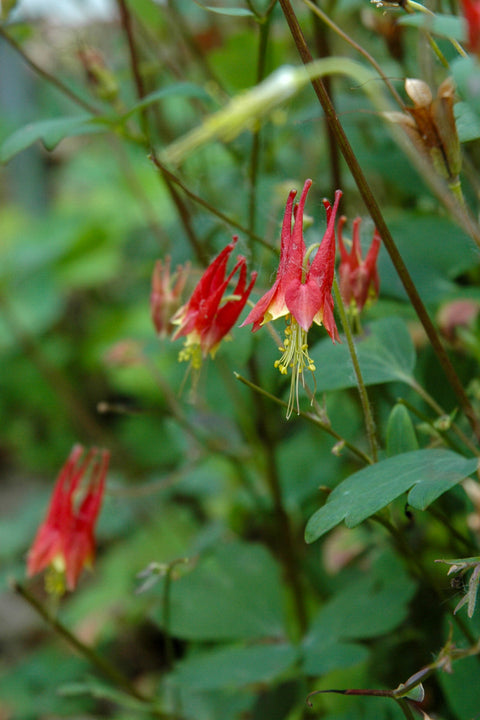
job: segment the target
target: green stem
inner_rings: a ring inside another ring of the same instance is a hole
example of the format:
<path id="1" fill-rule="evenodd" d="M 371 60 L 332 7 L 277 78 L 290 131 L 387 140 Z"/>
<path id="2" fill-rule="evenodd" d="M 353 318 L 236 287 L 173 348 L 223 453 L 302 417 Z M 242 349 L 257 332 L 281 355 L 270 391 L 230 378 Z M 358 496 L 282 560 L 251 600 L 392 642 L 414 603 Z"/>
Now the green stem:
<path id="1" fill-rule="evenodd" d="M 130 696 L 140 701 L 151 705 L 155 700 L 138 691 L 126 677 L 114 666 L 102 656 L 81 641 L 62 623 L 48 611 L 40 601 L 21 584 L 16 581 L 12 581 L 11 586 L 14 592 L 22 597 L 43 619 L 56 633 L 64 639 L 116 686 L 120 688 Z M 167 715 L 151 708 L 155 717 L 167 720 Z"/>
<path id="2" fill-rule="evenodd" d="M 415 570 L 415 572 L 419 580 L 423 585 L 428 584 L 442 605 L 446 604 L 448 607 L 453 620 L 469 643 L 473 646 L 475 643 L 475 639 L 467 626 L 459 614 L 455 614 L 450 601 L 446 598 L 435 577 L 430 573 L 430 568 L 426 566 L 419 554 L 411 547 L 406 539 L 397 527 L 381 513 L 378 513 L 371 518 L 378 522 L 389 532 L 396 547 L 407 563 L 411 571 Z"/>
<path id="3" fill-rule="evenodd" d="M 276 439 L 269 423 L 264 401 L 264 395 L 258 394 L 255 406 L 257 431 L 266 462 L 265 475 L 273 503 L 277 533 L 276 542 L 279 555 L 283 563 L 288 587 L 291 591 L 298 628 L 298 640 L 305 635 L 308 625 L 308 621 L 302 577 L 302 571 L 299 561 L 296 544 L 289 517 L 284 507 L 280 479 L 275 451 Z M 255 358 L 253 356 L 249 362 L 250 371 L 255 379 L 258 373 Z"/>
<path id="4" fill-rule="evenodd" d="M 333 429 L 330 424 L 323 421 L 316 415 L 300 410 L 298 415 L 334 438 L 365 464 L 372 464 L 372 459 L 359 448 L 351 443 Z M 237 372 L 234 372 L 234 376 L 241 382 L 255 392 L 284 408 L 288 408 L 288 403 L 280 399 L 244 377 Z"/>
<path id="5" fill-rule="evenodd" d="M 333 288 L 336 304 L 341 320 L 354 370 L 356 380 L 364 417 L 366 430 L 372 458 L 376 463 L 378 458 L 378 443 L 376 433 L 375 424 L 366 388 L 361 371 L 351 328 L 336 278 L 334 276 Z"/>
<path id="6" fill-rule="evenodd" d="M 411 707 L 408 702 L 405 698 L 393 698 L 396 702 L 405 716 L 406 720 L 416 720 Z"/>
<path id="7" fill-rule="evenodd" d="M 140 65 L 137 47 L 134 37 L 131 16 L 125 0 L 117 0 L 121 24 L 123 28 L 127 41 L 130 60 L 130 66 L 134 81 L 138 99 L 141 100 L 145 97 L 146 93 L 142 75 L 140 71 Z M 140 113 L 141 124 L 143 133 L 148 137 L 148 124 L 147 109 L 143 108 Z"/>
<path id="8" fill-rule="evenodd" d="M 272 252 L 278 254 L 278 250 L 273 247 L 260 236 L 249 230 L 249 228 L 244 226 L 231 217 L 225 214 L 194 193 L 173 173 L 159 160 L 155 153 L 151 153 L 150 158 L 154 164 L 162 173 L 170 181 L 181 189 L 183 193 L 193 201 L 230 226 L 249 236 L 253 240 Z"/>
<path id="9" fill-rule="evenodd" d="M 310 0 L 303 0 L 315 16 L 319 18 L 339 36 L 365 58 L 374 68 L 382 79 L 384 83 L 389 90 L 395 100 L 402 109 L 405 107 L 403 100 L 389 79 L 384 73 L 381 67 L 376 61 L 362 46 L 357 43 L 337 25 L 331 19 L 319 6 Z M 328 87 L 325 82 L 325 86 L 328 94 Z M 339 185 L 334 186 L 339 188 Z"/>
<path id="10" fill-rule="evenodd" d="M 454 369 L 398 250 L 378 204 L 354 153 L 328 95 L 325 90 L 324 84 L 320 78 L 314 78 L 311 82 L 321 105 L 332 127 L 337 142 L 368 210 L 380 234 L 398 275 L 421 322 L 442 368 L 476 436 L 480 441 L 480 422 L 459 378 Z M 306 64 L 312 62 L 312 57 L 305 40 L 296 16 L 289 0 L 279 0 L 292 35 L 302 60 Z"/>
<path id="11" fill-rule="evenodd" d="M 440 416 L 448 414 L 446 412 L 424 388 L 412 378 L 409 379 L 409 384 L 425 402 L 428 405 Z M 476 446 L 465 434 L 458 425 L 457 423 L 452 422 L 451 425 L 452 430 L 457 436 L 474 455 L 478 457 L 480 456 L 480 451 Z"/>
<path id="12" fill-rule="evenodd" d="M 454 451 L 462 455 L 462 450 L 448 435 L 447 431 L 436 427 L 430 417 L 416 407 L 411 403 L 402 397 L 398 397 L 396 402 L 404 406 L 421 421 L 432 429 L 432 434 L 437 434 L 441 436 L 446 445 L 447 445 Z"/>
<path id="13" fill-rule="evenodd" d="M 248 225 L 250 233 L 255 233 L 256 217 L 256 212 L 258 203 L 257 192 L 257 187 L 260 153 L 260 144 L 261 134 L 260 127 L 257 126 L 252 133 L 252 144 L 250 157 L 249 178 L 248 217 Z M 259 29 L 259 43 L 256 78 L 256 84 L 258 84 L 265 78 L 266 59 L 266 55 L 270 26 L 270 20 L 271 14 L 264 21 L 258 25 Z M 251 248 L 253 260 L 253 245 Z"/>
<path id="14" fill-rule="evenodd" d="M 323 119 L 325 129 L 327 136 L 327 149 L 329 157 L 331 184 L 332 188 L 339 188 L 343 186 L 342 179 L 340 157 L 338 146 L 335 140 L 330 124 Z M 315 13 L 316 5 L 312 3 L 311 9 L 313 13 L 314 29 L 314 40 L 318 58 L 327 58 L 331 56 L 330 46 L 327 28 L 320 22 L 317 14 Z M 327 75 L 324 80 L 326 89 L 333 102 L 331 77 Z"/>
<path id="15" fill-rule="evenodd" d="M 60 80 L 48 72 L 27 56 L 19 44 L 14 40 L 9 35 L 0 24 L 0 35 L 22 58 L 25 63 L 38 75 L 44 79 L 72 101 L 90 113 L 95 115 L 99 115 L 103 114 L 103 109 L 93 105 L 75 92 Z"/>

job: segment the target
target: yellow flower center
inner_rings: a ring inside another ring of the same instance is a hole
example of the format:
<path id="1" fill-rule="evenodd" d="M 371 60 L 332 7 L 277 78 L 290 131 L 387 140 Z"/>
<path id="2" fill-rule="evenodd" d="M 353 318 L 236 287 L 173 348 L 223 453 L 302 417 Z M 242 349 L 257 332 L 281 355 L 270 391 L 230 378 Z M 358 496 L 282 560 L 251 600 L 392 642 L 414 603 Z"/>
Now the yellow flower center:
<path id="1" fill-rule="evenodd" d="M 190 362 L 192 370 L 198 370 L 201 368 L 203 359 L 200 344 L 196 343 L 192 344 L 188 344 L 188 340 L 185 345 L 180 351 L 178 357 L 179 362 Z"/>
<path id="2" fill-rule="evenodd" d="M 66 587 L 65 562 L 63 557 L 59 555 L 60 556 L 55 557 L 47 569 L 44 580 L 45 585 L 45 589 L 48 595 L 60 598 L 66 593 Z"/>
<path id="3" fill-rule="evenodd" d="M 296 400 L 297 413 L 300 413 L 299 404 L 299 380 L 305 387 L 304 370 L 307 369 L 313 373 L 316 369 L 314 363 L 310 357 L 308 352 L 307 333 L 297 322 L 291 315 L 286 315 L 287 326 L 285 330 L 285 334 L 284 345 L 278 349 L 283 353 L 281 358 L 275 361 L 274 366 L 285 376 L 288 372 L 288 368 L 292 369 L 290 393 L 287 409 L 287 419 L 290 417 Z"/>

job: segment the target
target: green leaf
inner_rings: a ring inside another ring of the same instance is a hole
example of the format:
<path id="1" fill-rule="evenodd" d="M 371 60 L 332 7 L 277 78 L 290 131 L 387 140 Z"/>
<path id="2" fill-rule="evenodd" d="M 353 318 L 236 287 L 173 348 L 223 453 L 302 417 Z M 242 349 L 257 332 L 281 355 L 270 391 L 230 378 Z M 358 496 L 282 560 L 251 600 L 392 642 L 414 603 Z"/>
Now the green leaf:
<path id="1" fill-rule="evenodd" d="M 182 82 L 156 90 L 148 94 L 140 101 L 132 106 L 128 112 L 121 116 L 121 120 L 124 121 L 140 110 L 168 97 L 187 97 L 211 101 L 211 97 L 204 88 L 194 83 Z"/>
<path id="2" fill-rule="evenodd" d="M 174 636 L 199 640 L 229 640 L 265 637 L 279 637 L 284 636 L 280 569 L 266 549 L 262 546 L 240 542 L 232 542 L 220 546 L 201 557 L 196 568 L 171 584 L 170 631 Z M 154 618 L 163 626 L 162 613 L 160 609 Z"/>
<path id="3" fill-rule="evenodd" d="M 455 114 L 457 130 L 460 142 L 468 142 L 480 138 L 480 119 L 478 115 L 473 112 L 467 102 L 457 102 L 454 107 L 454 114 Z"/>
<path id="4" fill-rule="evenodd" d="M 355 339 L 358 357 L 365 385 L 399 381 L 410 383 L 415 363 L 415 350 L 407 327 L 401 319 L 393 317 L 381 319 L 370 324 L 365 330 L 364 335 Z M 345 339 L 341 344 L 333 345 L 330 339 L 326 338 L 315 345 L 310 353 L 317 369 L 315 373 L 317 392 L 323 392 L 329 390 L 343 389 L 357 386 L 350 356 Z"/>
<path id="5" fill-rule="evenodd" d="M 208 690 L 214 690 L 226 687 L 237 687 L 253 683 L 266 682 L 270 683 L 291 667 L 295 662 L 298 656 L 298 650 L 290 645 L 282 644 L 272 644 L 243 647 L 231 647 L 198 654 L 180 663 L 175 671 L 174 678 L 178 683 L 195 689 Z"/>
<path id="6" fill-rule="evenodd" d="M 452 63 L 451 68 L 453 77 L 459 96 L 465 101 L 472 112 L 478 117 L 480 117 L 480 89 L 478 79 L 480 68 L 480 63 L 478 58 L 471 56 L 458 58 Z"/>
<path id="7" fill-rule="evenodd" d="M 92 133 L 105 132 L 106 128 L 103 124 L 99 124 L 94 116 L 86 114 L 73 117 L 67 117 L 50 120 L 44 120 L 28 124 L 17 130 L 4 141 L 0 148 L 0 162 L 4 163 L 40 139 L 47 150 L 52 150 L 66 137 Z"/>
<path id="8" fill-rule="evenodd" d="M 123 692 L 113 688 L 93 678 L 81 682 L 73 682 L 67 683 L 60 687 L 57 691 L 60 696 L 67 697 L 72 697 L 86 695 L 96 699 L 108 701 L 126 709 L 142 712 L 151 712 L 151 706 L 145 704 L 145 703 L 135 699 Z"/>
<path id="9" fill-rule="evenodd" d="M 310 544 L 345 519 L 346 527 L 353 527 L 382 509 L 399 496 L 411 489 L 408 498 L 409 504 L 418 509 L 424 509 L 442 494 L 476 470 L 477 466 L 477 459 L 466 459 L 459 455 L 450 451 L 438 449 L 424 449 L 398 455 L 367 467 L 352 475 L 335 488 L 324 505 L 310 519 L 307 525 L 305 535 L 306 541 Z"/>
<path id="10" fill-rule="evenodd" d="M 387 423 L 386 448 L 387 456 L 391 457 L 397 455 L 418 449 L 418 443 L 412 421 L 409 412 L 403 404 L 399 403 L 394 406 L 391 412 Z"/>
<path id="11" fill-rule="evenodd" d="M 387 221 L 402 256 L 415 284 L 420 290 L 424 303 L 444 302 L 447 293 L 459 293 L 458 287 L 454 282 L 456 277 L 478 265 L 478 254 L 475 246 L 470 237 L 456 225 L 443 216 L 402 210 L 402 213 L 387 213 Z M 406 300 L 406 293 L 387 253 L 379 253 L 378 270 L 381 281 L 381 294 Z"/>
<path id="12" fill-rule="evenodd" d="M 480 694 L 478 678 L 478 656 L 463 658 L 453 663 L 452 672 L 438 672 L 438 679 L 447 701 L 451 717 L 461 720 L 474 720 L 478 715 L 478 710 L 480 706 Z M 465 633 L 469 633 L 470 637 L 478 638 L 480 634 L 480 613 L 469 620 L 464 614 L 462 619 L 464 623 L 462 630 L 447 617 L 444 618 L 444 635 L 453 634 L 452 641 L 456 647 L 465 647 Z"/>
<path id="13" fill-rule="evenodd" d="M 434 16 L 421 13 L 418 14 L 405 16 L 398 19 L 398 25 L 420 28 L 438 36 L 456 40 L 460 42 L 465 42 L 467 38 L 466 23 L 463 17 L 459 17 L 452 15 L 442 14 L 444 15 L 437 14 Z"/>
<path id="14" fill-rule="evenodd" d="M 406 573 L 401 563 L 392 552 L 388 551 L 377 558 L 367 575 L 348 585 L 324 605 L 314 620 L 303 643 L 305 672 L 309 675 L 320 675 L 338 668 L 347 667 L 365 660 L 368 654 L 367 648 L 351 641 L 382 636 L 392 630 L 404 620 L 408 612 L 408 604 L 415 591 L 415 584 Z"/>

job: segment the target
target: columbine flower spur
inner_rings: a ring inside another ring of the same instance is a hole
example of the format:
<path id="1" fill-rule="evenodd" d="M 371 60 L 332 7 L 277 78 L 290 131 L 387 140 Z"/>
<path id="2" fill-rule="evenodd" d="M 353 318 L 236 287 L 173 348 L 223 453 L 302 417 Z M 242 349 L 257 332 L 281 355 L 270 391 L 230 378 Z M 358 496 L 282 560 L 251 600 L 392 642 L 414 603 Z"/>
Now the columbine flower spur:
<path id="1" fill-rule="evenodd" d="M 287 412 L 287 419 L 291 415 L 295 397 L 298 412 L 299 404 L 298 398 L 299 380 L 304 384 L 304 369 L 314 372 L 315 366 L 308 352 L 307 334 L 313 322 L 324 326 L 333 341 L 338 340 L 338 331 L 334 320 L 332 290 L 335 261 L 335 218 L 342 193 L 337 189 L 333 209 L 328 201 L 323 200 L 327 216 L 327 227 L 321 243 L 306 249 L 303 234 L 303 217 L 306 198 L 313 181 L 306 180 L 298 206 L 294 209 L 295 190 L 291 191 L 287 200 L 282 226 L 280 260 L 275 282 L 271 289 L 258 301 L 242 325 L 253 323 L 253 333 L 266 323 L 281 317 L 286 317 L 285 341 L 280 350 L 283 356 L 274 363 L 280 372 L 286 375 L 291 367 L 291 386 Z M 316 248 L 316 253 L 312 261 L 310 256 Z M 292 228 L 292 216 L 295 221 Z"/>
<path id="2" fill-rule="evenodd" d="M 84 448 L 80 445 L 75 445 L 60 472 L 55 485 L 46 517 L 40 526 L 28 555 L 27 572 L 29 577 L 47 568 L 50 570 L 46 577 L 46 589 L 53 594 L 62 595 L 66 589 L 73 590 L 84 567 L 92 565 L 95 552 L 94 528 L 101 507 L 110 455 L 109 451 L 92 448 L 84 457 Z"/>
<path id="3" fill-rule="evenodd" d="M 219 254 L 206 269 L 187 303 L 179 309 L 171 322 L 179 326 L 172 339 L 186 336 L 185 346 L 179 355 L 179 360 L 189 360 L 194 370 L 201 368 L 202 361 L 209 354 L 213 358 L 222 340 L 234 325 L 243 309 L 257 277 L 257 273 L 252 273 L 249 285 L 247 287 L 247 274 L 246 259 L 239 255 L 236 263 L 229 275 L 225 277 L 228 260 L 239 238 L 235 237 Z M 229 283 L 238 271 L 238 280 L 232 294 L 225 296 Z"/>

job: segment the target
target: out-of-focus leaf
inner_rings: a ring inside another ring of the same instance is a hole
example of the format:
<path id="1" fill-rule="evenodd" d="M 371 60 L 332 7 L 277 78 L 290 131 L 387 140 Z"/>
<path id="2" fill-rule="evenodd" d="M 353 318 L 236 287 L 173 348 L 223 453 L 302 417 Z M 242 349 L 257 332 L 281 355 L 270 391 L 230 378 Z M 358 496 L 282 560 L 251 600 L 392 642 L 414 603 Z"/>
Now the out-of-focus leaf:
<path id="1" fill-rule="evenodd" d="M 179 664 L 175 671 L 174 677 L 176 682 L 196 689 L 211 690 L 226 687 L 240 687 L 251 683 L 272 682 L 294 664 L 298 656 L 298 650 L 291 645 L 281 644 L 272 644 L 243 647 L 230 647 L 194 655 Z"/>
<path id="2" fill-rule="evenodd" d="M 284 636 L 280 569 L 268 552 L 263 546 L 240 542 L 229 542 L 202 556 L 195 568 L 171 584 L 170 632 L 176 637 L 199 640 L 228 640 L 267 637 L 280 637 Z M 154 618 L 163 626 L 162 611 L 160 607 Z"/>
<path id="3" fill-rule="evenodd" d="M 60 687 L 57 691 L 60 696 L 67 697 L 72 697 L 86 695 L 99 700 L 106 700 L 126 709 L 143 712 L 147 712 L 151 711 L 151 706 L 132 697 L 125 693 L 101 683 L 97 680 L 92 678 L 84 682 L 76 682 L 68 683 Z"/>
<path id="4" fill-rule="evenodd" d="M 305 535 L 306 541 L 310 543 L 317 539 L 344 520 L 347 527 L 353 527 L 380 510 L 411 488 L 408 498 L 409 504 L 418 509 L 424 509 L 442 494 L 476 470 L 477 459 L 467 459 L 451 451 L 436 449 L 424 449 L 398 455 L 362 469 L 349 477 L 334 489 L 324 506 L 311 517 L 307 525 Z"/>
<path id="5" fill-rule="evenodd" d="M 368 654 L 367 648 L 351 641 L 381 636 L 392 630 L 405 619 L 408 609 L 408 604 L 415 591 L 415 583 L 410 579 L 393 553 L 388 552 L 378 557 L 369 573 L 335 595 L 320 611 L 314 620 L 303 643 L 305 670 L 308 675 L 320 675 L 335 669 L 355 664 L 364 660 Z"/>
<path id="6" fill-rule="evenodd" d="M 420 28 L 440 37 L 451 38 L 461 42 L 466 41 L 467 34 L 466 29 L 466 24 L 464 18 L 445 14 L 427 15 L 422 13 L 418 13 L 413 15 L 409 15 L 398 18 L 398 25 Z"/>
<path id="7" fill-rule="evenodd" d="M 416 436 L 414 427 L 409 413 L 405 406 L 399 403 L 395 405 L 390 414 L 388 419 L 387 428 L 386 444 L 387 454 L 389 457 L 418 449 L 418 442 Z"/>
<path id="8" fill-rule="evenodd" d="M 97 123 L 94 116 L 87 114 L 83 114 L 78 116 L 53 119 L 30 123 L 12 133 L 2 144 L 0 148 L 0 162 L 5 163 L 17 154 L 40 139 L 47 150 L 53 150 L 64 138 L 79 135 L 106 132 L 106 125 Z"/>
<path id="9" fill-rule="evenodd" d="M 480 690 L 478 680 L 478 656 L 464 658 L 452 664 L 452 673 L 442 672 L 438 674 L 438 679 L 447 701 L 452 716 L 461 720 L 468 720 L 476 718 L 480 704 Z M 465 647 L 465 636 L 456 625 L 452 625 L 449 619 L 445 619 L 444 626 L 445 638 L 453 632 L 453 642 L 456 646 Z M 478 638 L 480 634 L 480 613 L 477 613 L 470 619 L 463 615 L 463 621 L 467 630 L 473 637 Z"/>
<path id="10" fill-rule="evenodd" d="M 80 713 L 84 705 L 84 701 L 74 698 L 60 697 L 57 692 L 59 684 L 73 681 L 87 671 L 88 663 L 82 658 L 72 654 L 65 661 L 65 654 L 63 648 L 43 647 L 30 653 L 27 658 L 20 662 L 14 664 L 9 668 L 2 668 L 2 673 L 0 679 L 0 708 L 8 710 L 11 717 L 26 719 L 54 714 L 58 716 L 71 717 Z"/>
<path id="11" fill-rule="evenodd" d="M 480 87 L 478 82 L 478 78 L 480 70 L 480 64 L 479 59 L 470 54 L 469 56 L 456 58 L 451 65 L 451 69 L 458 93 L 462 99 L 467 103 L 471 111 L 478 117 L 480 116 Z"/>
<path id="12" fill-rule="evenodd" d="M 454 282 L 457 276 L 479 265 L 478 252 L 471 238 L 447 218 L 436 215 L 403 211 L 399 214 L 388 216 L 387 220 L 391 231 L 414 282 L 424 302 L 436 303 L 444 300 L 446 294 L 459 292 Z M 381 294 L 392 297 L 406 299 L 406 293 L 390 260 L 386 253 L 379 253 L 378 269 L 381 282 Z"/>
<path id="13" fill-rule="evenodd" d="M 366 385 L 397 381 L 410 383 L 415 363 L 415 350 L 406 325 L 401 319 L 393 317 L 379 320 L 370 324 L 365 330 L 364 335 L 356 339 L 356 347 L 364 381 Z M 315 372 L 316 388 L 318 392 L 355 387 L 356 381 L 350 356 L 346 342 L 333 345 L 330 339 L 326 338 L 313 346 L 310 354 L 317 368 Z"/>
<path id="14" fill-rule="evenodd" d="M 473 112 L 467 102 L 457 102 L 454 107 L 457 130 L 460 142 L 468 142 L 480 138 L 480 119 L 478 115 Z"/>
<path id="15" fill-rule="evenodd" d="M 122 115 L 122 121 L 126 120 L 140 110 L 166 98 L 176 96 L 194 98 L 204 100 L 211 100 L 211 97 L 204 88 L 194 83 L 182 82 L 163 88 L 154 91 L 145 96 L 142 100 L 132 106 L 126 114 Z"/>

